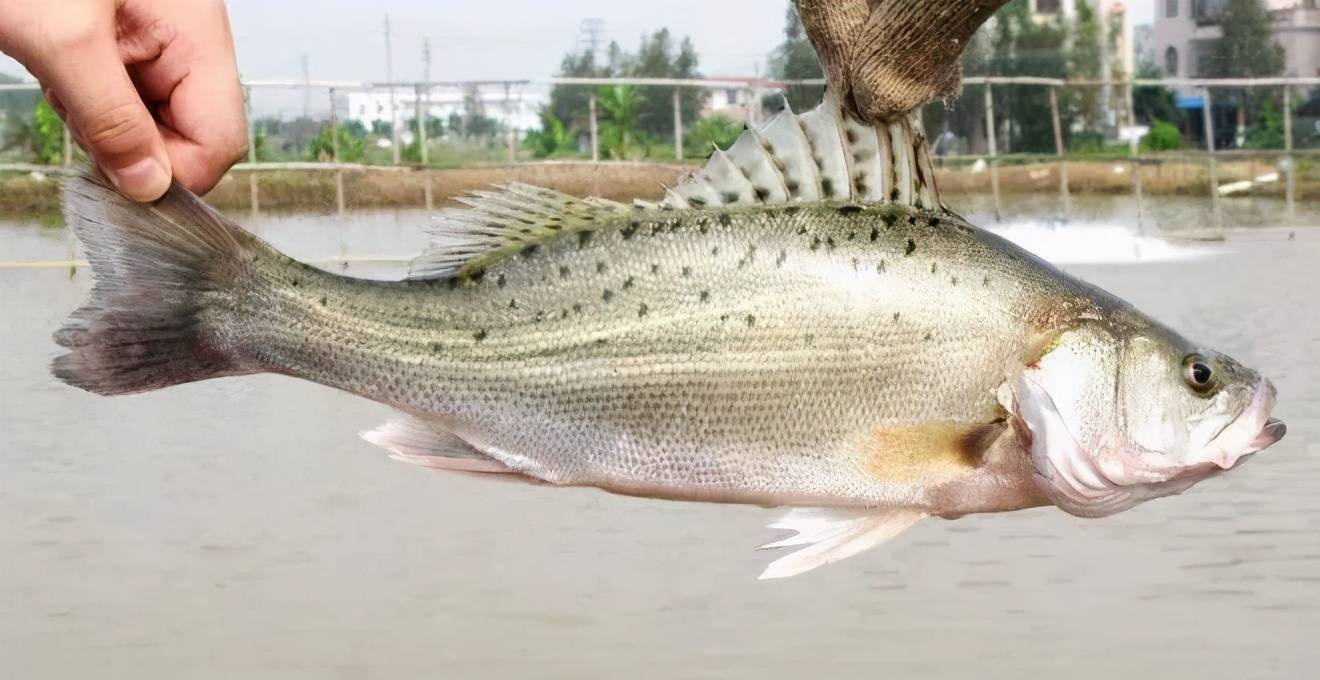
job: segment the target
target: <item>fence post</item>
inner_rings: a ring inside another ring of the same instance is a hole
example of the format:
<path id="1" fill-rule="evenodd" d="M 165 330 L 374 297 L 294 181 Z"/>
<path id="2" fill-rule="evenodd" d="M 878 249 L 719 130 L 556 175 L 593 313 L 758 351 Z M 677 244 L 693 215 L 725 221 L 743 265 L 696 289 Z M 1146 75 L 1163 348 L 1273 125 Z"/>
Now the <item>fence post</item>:
<path id="1" fill-rule="evenodd" d="M 1291 86 L 1285 84 L 1283 95 L 1283 107 L 1286 178 L 1285 190 L 1286 210 L 1286 216 L 1289 221 L 1295 220 L 1295 168 L 1293 133 Z"/>
<path id="2" fill-rule="evenodd" d="M 589 93 L 588 101 L 590 124 L 590 139 L 592 162 L 599 162 L 599 156 L 598 124 L 597 113 L 597 100 L 595 91 L 593 90 Z"/>
<path id="3" fill-rule="evenodd" d="M 255 166 L 258 162 L 258 155 L 256 143 L 256 133 L 252 105 L 252 95 L 253 91 L 251 87 L 244 87 L 246 120 L 248 137 L 248 161 L 250 165 Z M 255 217 L 259 214 L 259 194 L 256 168 L 252 167 L 248 171 L 249 181 L 250 214 Z"/>
<path id="4" fill-rule="evenodd" d="M 335 88 L 329 88 L 329 94 L 330 114 L 332 138 L 332 160 L 338 166 L 341 161 L 341 154 L 339 128 L 335 92 Z M 343 177 L 343 170 L 337 167 L 335 171 L 336 203 L 338 215 L 343 215 L 345 211 L 345 203 Z"/>
<path id="5" fill-rule="evenodd" d="M 1219 198 L 1219 191 L 1215 153 L 1215 146 L 1212 106 L 1212 96 L 1210 86 L 1204 87 L 1203 124 L 1208 155 L 1208 171 L 1212 202 L 1214 225 L 1216 229 L 1222 230 L 1222 219 Z"/>
<path id="6" fill-rule="evenodd" d="M 510 83 L 504 83 L 504 106 L 505 118 L 506 138 L 508 162 L 512 164 L 516 163 L 515 136 L 513 125 L 513 119 L 510 95 Z"/>
<path id="7" fill-rule="evenodd" d="M 997 152 L 995 126 L 992 85 L 987 79 L 984 86 L 985 116 L 986 120 L 989 164 L 991 178 L 995 218 L 996 222 L 1002 221 L 1002 211 L 997 164 Z"/>
<path id="8" fill-rule="evenodd" d="M 426 107 L 423 100 L 424 94 L 429 98 L 429 90 L 424 90 L 424 85 L 418 84 L 415 91 L 416 98 L 415 111 L 417 130 L 417 138 L 419 143 L 420 161 L 423 166 L 429 164 L 429 154 L 427 146 L 428 141 L 427 137 L 426 122 Z"/>
<path id="9" fill-rule="evenodd" d="M 673 96 L 674 138 L 676 159 L 680 161 L 684 159 L 683 148 L 683 126 L 681 104 L 680 88 L 675 86 L 673 90 Z"/>
<path id="10" fill-rule="evenodd" d="M 1048 89 L 1056 154 L 1058 162 L 1060 181 L 1060 193 L 1063 209 L 1063 216 L 1065 220 L 1070 219 L 1071 208 L 1070 201 L 1070 193 L 1067 170 L 1066 152 L 1064 145 L 1059 109 L 1057 87 L 1052 85 Z"/>

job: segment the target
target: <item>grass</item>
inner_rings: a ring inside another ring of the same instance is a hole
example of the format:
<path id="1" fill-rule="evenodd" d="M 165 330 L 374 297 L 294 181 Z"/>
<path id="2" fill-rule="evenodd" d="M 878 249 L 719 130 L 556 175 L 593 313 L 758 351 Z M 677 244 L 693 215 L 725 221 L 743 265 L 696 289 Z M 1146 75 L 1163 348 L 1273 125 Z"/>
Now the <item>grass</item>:
<path id="1" fill-rule="evenodd" d="M 423 208 L 426 185 L 430 183 L 435 207 L 445 205 L 464 192 L 514 181 L 543 186 L 579 196 L 592 195 L 623 201 L 660 198 L 662 185 L 672 186 L 695 166 L 681 163 L 600 163 L 563 161 L 418 170 L 358 171 L 344 173 L 345 204 L 351 209 Z M 257 174 L 261 210 L 331 212 L 336 208 L 334 174 L 321 171 L 278 171 Z M 58 218 L 60 203 L 58 182 L 52 178 L 40 179 L 24 174 L 0 174 L 0 218 Z M 1144 194 L 1202 196 L 1208 193 L 1206 166 L 1200 162 L 1168 160 L 1140 166 Z M 1073 161 L 1068 163 L 1069 188 L 1073 194 L 1126 195 L 1132 192 L 1131 164 L 1125 161 Z M 1007 195 L 1058 192 L 1058 165 L 1052 162 L 1006 164 L 999 168 L 1001 191 Z M 947 195 L 988 193 L 990 184 L 989 171 L 975 172 L 965 163 L 937 169 L 938 186 Z M 248 174 L 234 171 L 206 199 L 217 208 L 230 211 L 250 210 Z M 1221 185 L 1277 171 L 1269 162 L 1240 158 L 1217 163 Z M 1297 201 L 1320 200 L 1320 165 L 1309 159 L 1298 159 Z M 1283 180 L 1252 189 L 1251 196 L 1283 197 Z"/>

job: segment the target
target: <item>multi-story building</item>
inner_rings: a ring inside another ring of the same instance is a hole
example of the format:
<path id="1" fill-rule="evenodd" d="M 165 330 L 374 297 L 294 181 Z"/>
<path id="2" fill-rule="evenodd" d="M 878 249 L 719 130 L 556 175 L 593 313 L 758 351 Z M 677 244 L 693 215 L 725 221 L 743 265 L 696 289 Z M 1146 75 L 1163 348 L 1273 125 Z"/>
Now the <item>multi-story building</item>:
<path id="1" fill-rule="evenodd" d="M 1165 76 L 1171 78 L 1186 78 L 1205 77 L 1213 74 L 1212 55 L 1215 41 L 1223 36 L 1219 18 L 1225 0 L 1157 0 L 1153 35 L 1153 44 L 1156 57 Z M 1272 34 L 1285 50 L 1284 76 L 1320 76 L 1320 11 L 1317 7 L 1317 0 L 1265 0 L 1272 22 Z M 1186 91 L 1180 93 L 1194 98 L 1197 93 Z"/>

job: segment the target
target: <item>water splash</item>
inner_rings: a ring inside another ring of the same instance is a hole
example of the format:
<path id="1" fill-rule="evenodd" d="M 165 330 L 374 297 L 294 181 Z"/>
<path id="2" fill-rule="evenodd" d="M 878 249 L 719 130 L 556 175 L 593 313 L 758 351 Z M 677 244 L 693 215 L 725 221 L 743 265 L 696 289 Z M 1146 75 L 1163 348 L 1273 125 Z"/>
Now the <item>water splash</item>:
<path id="1" fill-rule="evenodd" d="M 1223 244 L 1204 242 L 1184 241 L 1162 236 L 1140 235 L 1134 228 L 1111 222 L 1075 222 L 1064 224 L 1043 220 L 1018 220 L 993 227 L 989 230 L 1054 264 L 1131 264 L 1193 260 L 1214 256 L 1223 253 Z"/>

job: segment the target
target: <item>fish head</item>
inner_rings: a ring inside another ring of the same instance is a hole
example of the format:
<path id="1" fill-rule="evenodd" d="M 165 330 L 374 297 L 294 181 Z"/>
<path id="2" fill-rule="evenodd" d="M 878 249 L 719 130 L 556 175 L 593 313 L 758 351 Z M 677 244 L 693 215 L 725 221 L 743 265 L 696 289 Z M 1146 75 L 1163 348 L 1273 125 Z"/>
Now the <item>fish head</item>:
<path id="1" fill-rule="evenodd" d="M 1082 323 L 1050 337 L 1001 390 L 1001 400 L 1014 416 L 1024 444 L 1028 446 L 1041 490 L 1060 508 L 1081 516 L 1104 516 L 1125 510 L 1146 500 L 1182 492 L 1198 482 L 1229 469 L 1281 439 L 1287 430 L 1282 422 L 1270 417 L 1277 395 L 1274 386 L 1255 371 L 1222 354 L 1196 347 L 1176 334 L 1154 325 L 1127 325 L 1098 321 Z"/>

